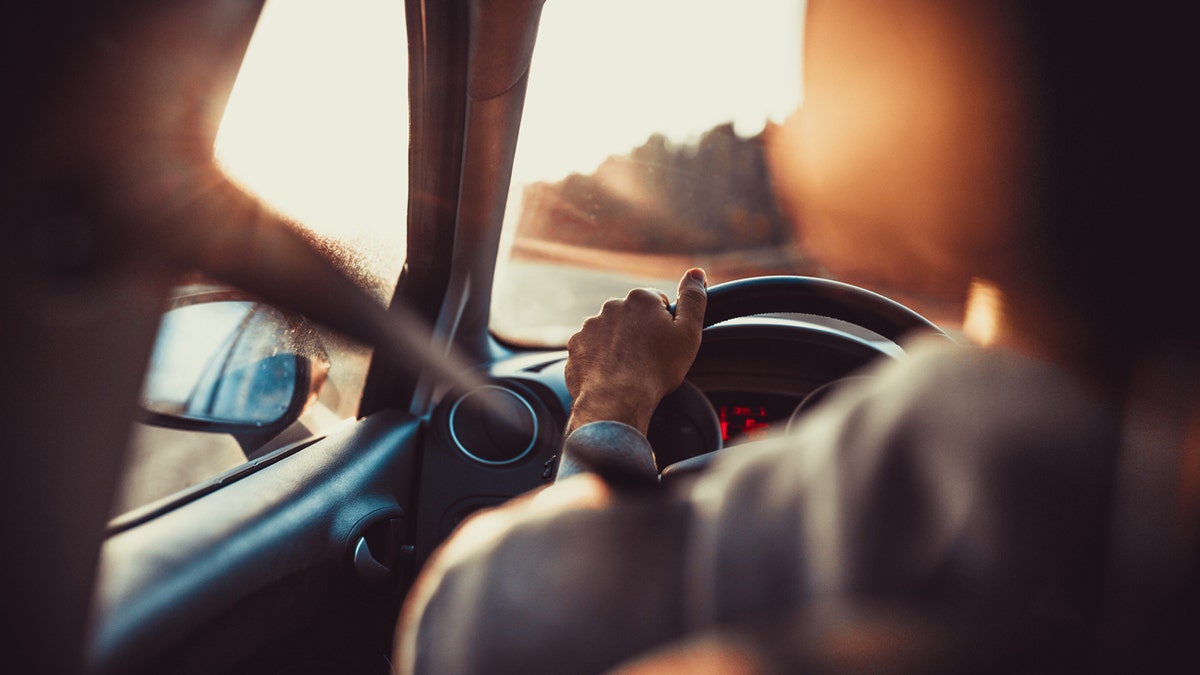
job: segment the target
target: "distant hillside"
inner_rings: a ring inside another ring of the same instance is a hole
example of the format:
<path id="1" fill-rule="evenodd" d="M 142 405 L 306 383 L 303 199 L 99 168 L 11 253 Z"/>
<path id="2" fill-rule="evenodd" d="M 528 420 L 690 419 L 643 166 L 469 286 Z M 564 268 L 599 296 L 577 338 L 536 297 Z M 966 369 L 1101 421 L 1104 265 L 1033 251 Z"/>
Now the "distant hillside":
<path id="1" fill-rule="evenodd" d="M 828 276 L 828 272 L 794 243 L 797 226 L 787 220 L 775 198 L 763 148 L 774 128 L 770 125 L 759 135 L 740 138 L 729 123 L 708 130 L 695 144 L 678 145 L 657 134 L 625 155 L 608 157 L 591 175 L 573 174 L 560 181 L 535 183 L 525 187 L 512 253 L 515 259 L 614 272 L 644 278 L 673 278 L 690 265 L 705 267 L 712 283 L 756 275 L 783 274 Z M 914 295 L 876 279 L 869 269 L 850 271 L 844 281 L 858 283 L 916 308 L 943 325 L 956 325 L 961 319 L 960 299 Z"/>
<path id="2" fill-rule="evenodd" d="M 719 255 L 733 250 L 781 248 L 792 240 L 794 227 L 781 212 L 774 197 L 763 151 L 763 133 L 749 138 L 739 137 L 729 123 L 708 130 L 695 145 L 675 145 L 657 133 L 627 155 L 609 157 L 590 175 L 573 174 L 558 183 L 542 182 L 526 186 L 517 225 L 518 242 L 522 239 L 618 252 L 677 255 Z"/>

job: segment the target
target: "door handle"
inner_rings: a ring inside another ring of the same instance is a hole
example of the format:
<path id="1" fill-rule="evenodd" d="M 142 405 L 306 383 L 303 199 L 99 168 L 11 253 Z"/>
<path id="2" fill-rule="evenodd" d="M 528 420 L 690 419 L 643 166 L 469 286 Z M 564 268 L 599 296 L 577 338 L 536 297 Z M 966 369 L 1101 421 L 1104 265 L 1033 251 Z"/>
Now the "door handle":
<path id="1" fill-rule="evenodd" d="M 412 557 L 414 550 L 412 545 L 404 544 L 405 522 L 403 518 L 396 517 L 377 521 L 363 529 L 354 544 L 352 555 L 352 563 L 355 575 L 362 584 L 369 590 L 376 593 L 386 593 L 393 589 L 397 577 L 396 573 L 402 561 Z"/>

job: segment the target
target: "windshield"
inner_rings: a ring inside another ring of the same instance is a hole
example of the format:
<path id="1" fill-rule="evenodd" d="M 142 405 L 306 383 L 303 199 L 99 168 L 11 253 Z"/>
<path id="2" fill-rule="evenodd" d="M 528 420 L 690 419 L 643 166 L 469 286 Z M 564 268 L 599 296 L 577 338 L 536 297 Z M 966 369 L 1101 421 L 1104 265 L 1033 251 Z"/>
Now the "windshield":
<path id="1" fill-rule="evenodd" d="M 610 297 L 623 297 L 632 287 L 649 286 L 672 292 L 682 272 L 693 265 L 707 269 L 711 284 L 754 275 L 795 274 L 829 277 L 828 271 L 796 243 L 796 226 L 775 189 L 771 167 L 780 125 L 802 104 L 802 46 L 805 3 L 797 0 L 764 0 L 742 3 L 698 3 L 685 0 L 547 2 L 539 30 L 507 207 L 493 295 L 491 329 L 502 340 L 530 346 L 560 346 Z M 937 309 L 911 297 L 898 298 L 936 320 L 943 318 Z"/>

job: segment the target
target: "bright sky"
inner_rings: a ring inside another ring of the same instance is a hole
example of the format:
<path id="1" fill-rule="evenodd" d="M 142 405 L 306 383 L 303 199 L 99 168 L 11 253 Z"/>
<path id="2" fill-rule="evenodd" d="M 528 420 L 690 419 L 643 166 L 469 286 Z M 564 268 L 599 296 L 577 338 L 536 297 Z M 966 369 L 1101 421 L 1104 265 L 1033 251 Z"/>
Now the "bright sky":
<path id="1" fill-rule="evenodd" d="M 408 154 L 407 48 L 404 3 L 394 0 L 271 0 L 266 6 L 247 52 L 218 133 L 215 151 L 220 166 L 233 178 L 277 210 L 318 233 L 350 244 L 364 256 L 374 272 L 394 279 L 403 262 L 406 227 Z"/>
<path id="2" fill-rule="evenodd" d="M 621 154 L 644 143 L 656 131 L 677 142 L 693 141 L 704 131 L 723 122 L 734 121 L 740 133 L 757 134 L 767 117 L 779 122 L 798 106 L 801 96 L 801 46 L 804 0 L 548 0 L 544 9 L 531 73 L 514 181 L 557 180 L 574 171 L 589 173 L 611 154 Z"/>
<path id="3" fill-rule="evenodd" d="M 767 117 L 781 121 L 800 101 L 800 41 L 804 0 L 547 0 L 540 28 L 513 181 L 558 180 L 573 171 L 590 172 L 610 154 L 623 154 L 659 131 L 678 143 L 691 141 L 716 124 L 734 120 L 742 133 L 757 133 Z M 403 261 L 407 197 L 407 59 L 403 2 L 396 0 L 274 0 L 268 2 L 243 64 L 217 138 L 217 160 L 232 177 L 281 212 L 317 232 L 348 243 L 371 258 L 370 265 L 393 278 Z"/>

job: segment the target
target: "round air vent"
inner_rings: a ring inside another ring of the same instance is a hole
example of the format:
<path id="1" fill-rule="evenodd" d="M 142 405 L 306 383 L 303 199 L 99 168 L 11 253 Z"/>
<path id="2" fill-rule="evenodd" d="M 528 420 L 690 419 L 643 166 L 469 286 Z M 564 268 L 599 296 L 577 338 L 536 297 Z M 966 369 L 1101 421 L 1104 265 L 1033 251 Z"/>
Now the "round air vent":
<path id="1" fill-rule="evenodd" d="M 487 385 L 471 391 L 456 401 L 449 414 L 449 431 L 455 446 L 470 459 L 486 465 L 503 465 L 518 461 L 533 449 L 538 433 L 538 420 L 530 403 L 516 392 L 501 386 Z"/>

